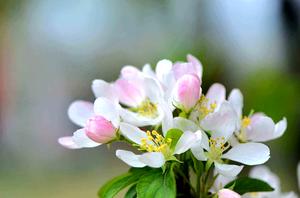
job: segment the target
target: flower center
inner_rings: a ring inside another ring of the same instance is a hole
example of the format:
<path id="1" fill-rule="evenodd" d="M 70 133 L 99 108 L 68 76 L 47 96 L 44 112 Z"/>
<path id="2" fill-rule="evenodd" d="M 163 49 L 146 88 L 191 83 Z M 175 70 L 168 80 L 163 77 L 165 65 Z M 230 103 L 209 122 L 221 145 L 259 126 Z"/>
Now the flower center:
<path id="1" fill-rule="evenodd" d="M 168 154 L 170 149 L 169 149 L 172 139 L 168 138 L 165 138 L 156 131 L 154 129 L 152 132 L 148 131 L 146 132 L 147 136 L 147 138 L 142 138 L 140 148 L 139 150 L 151 152 L 161 152 L 164 154 Z"/>
<path id="2" fill-rule="evenodd" d="M 209 114 L 214 112 L 217 106 L 217 103 L 215 102 L 209 104 L 211 105 L 208 105 L 209 101 L 208 97 L 207 99 L 203 94 L 200 98 L 200 99 L 198 103 L 197 109 L 199 112 L 199 120 L 201 120 L 207 116 Z"/>
<path id="3" fill-rule="evenodd" d="M 221 138 L 215 138 L 217 139 L 210 138 L 209 143 L 210 149 L 207 154 L 208 158 L 213 161 L 217 161 L 222 162 L 221 157 L 224 151 L 225 151 L 231 146 L 227 143 L 226 142 L 224 137 Z"/>
<path id="4" fill-rule="evenodd" d="M 153 104 L 148 98 L 146 99 L 135 109 L 134 110 L 139 114 L 145 117 L 154 118 L 158 116 L 157 108 L 156 104 Z"/>
<path id="5" fill-rule="evenodd" d="M 247 138 L 246 131 L 245 131 L 247 127 L 251 124 L 251 119 L 249 117 L 245 116 L 244 117 L 241 121 L 241 127 L 239 133 L 237 134 L 237 138 L 242 142 L 247 142 Z"/>
<path id="6" fill-rule="evenodd" d="M 251 119 L 249 117 L 245 116 L 244 117 L 241 122 L 242 129 L 243 128 L 244 128 L 248 127 L 251 123 Z"/>

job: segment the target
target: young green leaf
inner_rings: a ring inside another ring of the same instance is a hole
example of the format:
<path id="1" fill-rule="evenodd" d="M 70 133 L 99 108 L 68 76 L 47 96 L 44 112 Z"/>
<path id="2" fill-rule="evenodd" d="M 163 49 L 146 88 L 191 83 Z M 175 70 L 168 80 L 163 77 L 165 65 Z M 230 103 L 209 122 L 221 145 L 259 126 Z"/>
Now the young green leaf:
<path id="1" fill-rule="evenodd" d="M 275 190 L 267 183 L 261 180 L 247 177 L 241 177 L 243 178 L 239 178 L 225 185 L 225 188 L 230 188 L 241 195 L 242 195 L 249 192 L 267 192 Z"/>
<path id="2" fill-rule="evenodd" d="M 183 133 L 184 132 L 179 129 L 177 129 L 173 128 L 173 129 L 168 130 L 166 136 L 166 138 L 170 138 L 172 141 L 170 147 L 173 152 L 179 139 Z"/>
<path id="3" fill-rule="evenodd" d="M 168 169 L 164 174 L 161 170 L 159 172 L 143 175 L 143 177 L 138 181 L 136 189 L 137 191 L 137 195 L 138 197 L 147 198 L 154 198 L 152 197 L 159 198 L 175 198 L 176 196 L 176 183 L 174 174 L 172 169 Z"/>
<path id="4" fill-rule="evenodd" d="M 124 198 L 136 198 L 137 197 L 136 186 L 137 185 L 133 185 L 128 189 L 127 193 L 126 193 Z"/>
<path id="5" fill-rule="evenodd" d="M 98 194 L 99 198 L 111 198 L 113 197 L 119 192 L 123 189 L 132 184 L 135 184 L 142 176 L 143 175 L 150 172 L 151 174 L 151 170 L 154 170 L 149 168 L 132 168 L 128 173 L 118 176 L 112 179 L 102 186 L 98 192 Z"/>

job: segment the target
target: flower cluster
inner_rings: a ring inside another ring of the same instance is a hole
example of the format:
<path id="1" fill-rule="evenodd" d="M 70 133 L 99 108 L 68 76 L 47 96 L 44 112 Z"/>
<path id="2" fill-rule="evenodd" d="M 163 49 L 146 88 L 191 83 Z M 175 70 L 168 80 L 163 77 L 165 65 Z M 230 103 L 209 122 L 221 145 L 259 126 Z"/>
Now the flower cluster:
<path id="1" fill-rule="evenodd" d="M 279 186 L 269 184 L 262 178 L 256 178 L 255 175 L 262 176 L 259 172 L 265 169 L 253 171 L 253 178 L 236 178 L 245 165 L 253 166 L 265 163 L 270 157 L 270 149 L 263 143 L 281 137 L 287 128 L 287 122 L 285 118 L 276 123 L 268 116 L 260 112 L 243 113 L 243 95 L 239 89 L 233 89 L 226 98 L 226 89 L 222 84 L 216 83 L 211 86 L 205 94 L 202 90 L 202 65 L 193 55 L 187 55 L 187 62 L 172 62 L 168 60 L 162 60 L 158 62 L 154 71 L 148 63 L 140 70 L 132 66 L 124 66 L 121 70 L 119 78 L 113 82 L 106 82 L 102 80 L 94 80 L 91 86 L 96 99 L 93 103 L 86 101 L 76 101 L 71 104 L 68 111 L 69 118 L 80 127 L 72 136 L 62 137 L 58 140 L 61 145 L 71 149 L 88 148 L 119 141 L 125 141 L 133 147 L 132 151 L 116 149 L 116 156 L 121 160 L 133 168 L 125 176 L 116 178 L 102 187 L 99 192 L 99 197 L 111 197 L 127 186 L 131 186 L 126 195 L 128 197 L 174 197 L 178 196 L 191 197 L 240 197 L 242 193 L 249 197 L 258 191 L 271 191 Z M 246 180 L 251 187 L 243 186 Z"/>

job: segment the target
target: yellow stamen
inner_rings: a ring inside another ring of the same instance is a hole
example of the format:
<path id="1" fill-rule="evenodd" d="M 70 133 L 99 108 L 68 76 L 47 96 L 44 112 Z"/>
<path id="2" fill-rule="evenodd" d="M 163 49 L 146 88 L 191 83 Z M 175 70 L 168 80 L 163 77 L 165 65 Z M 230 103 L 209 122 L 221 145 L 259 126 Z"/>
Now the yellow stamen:
<path id="1" fill-rule="evenodd" d="M 198 100 L 197 111 L 198 109 L 200 116 L 199 114 L 199 119 L 202 120 L 204 118 L 209 114 L 214 112 L 217 107 L 217 103 L 215 102 L 209 104 L 211 105 L 208 105 L 209 103 L 208 97 L 207 99 L 203 94 L 200 98 L 199 102 Z"/>
<path id="2" fill-rule="evenodd" d="M 169 150 L 169 146 L 171 143 L 172 139 L 168 138 L 165 138 L 160 134 L 156 131 L 155 130 L 151 131 L 148 131 L 146 132 L 147 136 L 147 138 L 142 138 L 141 140 L 141 144 L 139 150 L 141 150 L 151 152 L 161 152 L 165 154 L 168 154 Z"/>
<path id="3" fill-rule="evenodd" d="M 243 120 L 242 118 L 241 126 L 244 128 L 248 127 L 251 123 L 251 119 L 249 117 L 245 116 L 244 116 Z"/>
<path id="4" fill-rule="evenodd" d="M 136 108 L 136 112 L 141 115 L 147 117 L 154 118 L 158 116 L 157 108 L 156 104 L 152 103 L 149 99 L 144 100 L 141 104 L 141 105 Z"/>

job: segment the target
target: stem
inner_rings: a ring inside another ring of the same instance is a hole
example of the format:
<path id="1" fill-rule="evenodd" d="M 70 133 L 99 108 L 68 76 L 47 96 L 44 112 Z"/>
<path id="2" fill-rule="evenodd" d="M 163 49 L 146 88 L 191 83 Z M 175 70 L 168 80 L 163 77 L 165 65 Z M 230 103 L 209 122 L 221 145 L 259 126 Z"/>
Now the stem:
<path id="1" fill-rule="evenodd" d="M 201 191 L 200 187 L 201 189 L 201 175 L 199 174 L 197 174 L 196 189 L 197 190 L 196 193 L 196 197 L 200 197 Z"/>

